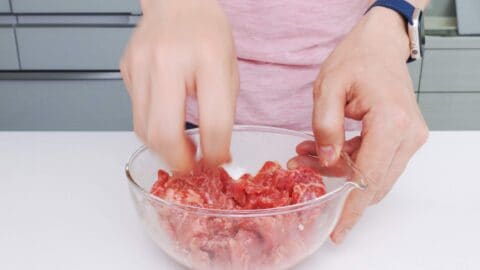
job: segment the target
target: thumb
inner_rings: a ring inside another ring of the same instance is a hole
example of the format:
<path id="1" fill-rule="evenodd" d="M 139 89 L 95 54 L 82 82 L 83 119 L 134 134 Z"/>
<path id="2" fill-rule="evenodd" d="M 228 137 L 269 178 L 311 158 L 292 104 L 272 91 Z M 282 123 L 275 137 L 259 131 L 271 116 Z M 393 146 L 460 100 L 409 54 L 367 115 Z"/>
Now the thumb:
<path id="1" fill-rule="evenodd" d="M 338 160 L 345 139 L 344 120 L 344 110 L 346 102 L 346 86 L 340 78 L 330 77 L 326 79 L 320 79 L 315 83 L 314 90 L 313 121 L 312 125 L 315 138 L 318 158 L 321 165 L 326 167 L 334 163 Z"/>

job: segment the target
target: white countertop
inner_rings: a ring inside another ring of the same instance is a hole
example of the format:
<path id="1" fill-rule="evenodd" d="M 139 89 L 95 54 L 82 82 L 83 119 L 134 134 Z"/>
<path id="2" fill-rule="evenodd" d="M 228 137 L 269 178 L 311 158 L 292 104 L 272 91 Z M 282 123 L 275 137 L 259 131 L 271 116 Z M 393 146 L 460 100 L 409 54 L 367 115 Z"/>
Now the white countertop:
<path id="1" fill-rule="evenodd" d="M 133 269 L 152 270 L 181 268 L 163 254 L 146 235 L 137 217 L 129 194 L 123 168 L 128 157 L 140 144 L 132 133 L 122 132 L 91 133 L 87 132 L 50 132 L 42 133 L 26 132 L 22 133 L 0 132 L 0 270 L 19 269 Z M 295 269 L 334 269 L 338 270 L 369 269 L 480 269 L 480 158 L 480 132 L 432 132 L 429 142 L 416 156 L 389 196 L 379 205 L 371 208 L 341 246 L 326 244 L 312 257 Z"/>

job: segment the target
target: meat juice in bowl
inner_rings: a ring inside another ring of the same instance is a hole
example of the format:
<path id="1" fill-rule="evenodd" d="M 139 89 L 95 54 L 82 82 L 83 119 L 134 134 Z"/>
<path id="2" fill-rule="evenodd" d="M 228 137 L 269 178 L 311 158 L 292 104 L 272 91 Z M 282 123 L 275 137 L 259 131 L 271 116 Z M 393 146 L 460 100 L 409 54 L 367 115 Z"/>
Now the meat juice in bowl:
<path id="1" fill-rule="evenodd" d="M 202 169 L 181 178 L 169 174 L 166 164 L 154 153 L 144 147 L 137 150 L 127 163 L 126 170 L 130 190 L 138 213 L 150 236 L 163 251 L 179 263 L 191 269 L 285 269 L 294 266 L 313 253 L 327 240 L 339 218 L 346 198 L 353 188 L 363 188 L 362 184 L 351 179 L 364 179 L 346 154 L 342 153 L 340 161 L 331 170 L 318 172 L 308 168 L 286 170 L 286 162 L 295 155 L 296 145 L 305 140 L 313 140 L 312 136 L 299 132 L 276 128 L 255 126 L 235 126 L 232 135 L 231 145 L 232 163 L 228 165 L 229 172 L 248 172 L 235 180 L 223 169 Z M 198 145 L 199 139 L 199 130 L 190 130 L 186 132 Z"/>

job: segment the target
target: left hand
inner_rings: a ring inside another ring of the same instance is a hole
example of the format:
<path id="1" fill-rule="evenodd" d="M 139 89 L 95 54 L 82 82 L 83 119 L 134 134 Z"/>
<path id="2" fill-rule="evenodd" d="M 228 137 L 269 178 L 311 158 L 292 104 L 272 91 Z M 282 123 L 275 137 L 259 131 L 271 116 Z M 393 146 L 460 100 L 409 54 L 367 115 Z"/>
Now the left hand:
<path id="1" fill-rule="evenodd" d="M 428 129 L 418 107 L 406 63 L 409 53 L 409 43 L 404 20 L 395 12 L 382 7 L 376 7 L 369 11 L 337 47 L 324 63 L 314 86 L 314 103 L 313 126 L 316 143 L 306 142 L 297 147 L 298 156 L 289 162 L 289 167 L 304 165 L 315 166 L 319 168 L 335 165 L 343 148 L 351 153 L 357 166 L 368 177 L 368 187 L 365 191 L 355 190 L 348 197 L 341 217 L 331 236 L 333 242 L 340 243 L 348 232 L 358 220 L 369 205 L 380 201 L 387 194 L 403 171 L 411 157 L 425 142 L 428 136 Z M 344 117 L 361 120 L 363 125 L 361 137 L 345 143 Z"/>

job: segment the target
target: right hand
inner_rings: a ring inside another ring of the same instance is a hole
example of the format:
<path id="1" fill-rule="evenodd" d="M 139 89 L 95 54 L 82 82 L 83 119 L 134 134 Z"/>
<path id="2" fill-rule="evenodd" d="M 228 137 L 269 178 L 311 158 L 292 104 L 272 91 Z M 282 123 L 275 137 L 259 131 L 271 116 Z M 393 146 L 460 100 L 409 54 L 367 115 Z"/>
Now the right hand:
<path id="1" fill-rule="evenodd" d="M 146 145 L 162 156 L 174 171 L 188 171 L 195 163 L 195 146 L 184 133 L 186 104 L 186 95 L 195 95 L 198 101 L 199 109 L 200 143 L 204 161 L 213 166 L 230 160 L 229 148 L 234 120 L 235 105 L 239 84 L 236 56 L 232 34 L 227 19 L 216 0 L 143 0 L 142 4 L 143 16 L 127 47 L 120 64 L 121 73 L 131 98 L 132 104 L 134 130 Z"/>

